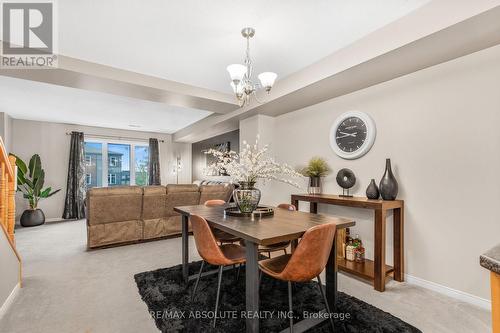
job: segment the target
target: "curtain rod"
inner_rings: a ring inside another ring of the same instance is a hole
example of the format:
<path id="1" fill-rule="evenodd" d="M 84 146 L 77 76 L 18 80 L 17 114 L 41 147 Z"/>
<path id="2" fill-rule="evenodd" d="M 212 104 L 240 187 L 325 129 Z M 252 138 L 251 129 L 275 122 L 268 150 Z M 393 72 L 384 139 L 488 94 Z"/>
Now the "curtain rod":
<path id="1" fill-rule="evenodd" d="M 97 134 L 90 134 L 84 133 L 84 136 L 95 137 L 99 138 L 116 139 L 120 140 L 121 139 L 137 141 L 148 141 L 148 139 L 142 138 L 138 138 L 122 136 L 101 135 Z M 71 135 L 72 132 L 66 132 L 66 135 Z M 164 140 L 160 139 L 157 140 L 160 142 L 165 142 Z"/>

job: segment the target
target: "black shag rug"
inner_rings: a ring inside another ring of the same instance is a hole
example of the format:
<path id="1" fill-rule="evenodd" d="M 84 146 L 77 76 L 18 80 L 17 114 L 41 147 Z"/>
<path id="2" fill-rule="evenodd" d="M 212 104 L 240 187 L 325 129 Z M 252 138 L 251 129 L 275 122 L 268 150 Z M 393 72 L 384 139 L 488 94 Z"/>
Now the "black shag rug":
<path id="1" fill-rule="evenodd" d="M 187 289 L 182 278 L 182 265 L 140 273 L 134 276 L 142 299 L 147 305 L 149 312 L 161 332 L 245 332 L 245 284 L 244 267 L 237 281 L 236 270 L 224 271 L 223 275 L 217 323 L 215 328 L 211 327 L 217 287 L 217 274 L 201 277 L 195 301 L 191 302 L 190 297 L 195 281 L 191 281 Z M 373 332 L 382 333 L 421 332 L 421 331 L 392 315 L 347 294 L 339 292 L 338 308 L 335 314 L 335 332 Z M 278 332 L 289 327 L 288 310 L 288 302 L 287 283 L 273 279 L 264 275 L 260 285 L 260 332 Z M 307 283 L 295 283 L 293 289 L 293 301 L 295 321 L 301 320 L 305 314 L 313 315 L 325 308 L 316 281 Z M 309 330 L 309 332 L 331 332 L 330 321 L 326 320 L 319 325 Z M 201 262 L 192 262 L 190 266 L 190 275 L 198 272 Z M 204 271 L 216 268 L 205 265 Z"/>

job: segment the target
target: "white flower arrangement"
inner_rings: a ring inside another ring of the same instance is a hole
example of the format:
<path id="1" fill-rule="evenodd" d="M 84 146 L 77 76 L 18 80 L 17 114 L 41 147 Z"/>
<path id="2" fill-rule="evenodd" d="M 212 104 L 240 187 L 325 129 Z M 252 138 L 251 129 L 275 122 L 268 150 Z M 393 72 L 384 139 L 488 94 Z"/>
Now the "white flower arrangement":
<path id="1" fill-rule="evenodd" d="M 289 179 L 302 177 L 303 176 L 285 163 L 281 164 L 277 162 L 272 158 L 266 155 L 268 148 L 267 144 L 261 149 L 258 148 L 259 135 L 258 134 L 255 143 L 253 146 L 243 140 L 243 149 L 239 155 L 233 151 L 226 152 L 215 149 L 210 149 L 204 153 L 212 155 L 218 160 L 211 165 L 208 166 L 206 172 L 208 173 L 212 171 L 227 172 L 234 182 L 243 182 L 254 183 L 259 179 L 266 180 L 273 180 L 281 182 L 300 188 L 297 183 Z"/>

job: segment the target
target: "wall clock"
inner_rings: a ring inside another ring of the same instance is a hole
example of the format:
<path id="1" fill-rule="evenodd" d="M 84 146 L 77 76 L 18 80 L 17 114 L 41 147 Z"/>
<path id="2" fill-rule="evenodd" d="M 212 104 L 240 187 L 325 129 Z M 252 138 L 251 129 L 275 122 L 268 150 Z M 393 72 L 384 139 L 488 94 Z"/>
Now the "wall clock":
<path id="1" fill-rule="evenodd" d="M 347 159 L 355 159 L 361 157 L 369 151 L 375 141 L 376 133 L 376 129 L 374 121 L 368 114 L 357 111 L 349 111 L 339 116 L 332 125 L 330 132 L 330 145 L 335 153 L 342 158 Z"/>

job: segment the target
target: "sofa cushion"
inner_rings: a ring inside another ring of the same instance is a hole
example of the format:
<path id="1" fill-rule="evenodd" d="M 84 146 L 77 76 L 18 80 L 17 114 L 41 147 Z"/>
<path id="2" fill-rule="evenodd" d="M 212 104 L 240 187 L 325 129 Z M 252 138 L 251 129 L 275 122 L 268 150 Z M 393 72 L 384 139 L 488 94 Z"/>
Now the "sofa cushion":
<path id="1" fill-rule="evenodd" d="M 166 204 L 167 200 L 166 186 L 146 186 L 144 189 L 142 215 L 142 220 L 156 219 L 163 218 L 167 216 Z"/>
<path id="2" fill-rule="evenodd" d="M 131 221 L 123 221 L 111 223 L 88 225 L 87 229 L 88 235 L 88 248 L 96 247 L 111 244 L 121 243 L 135 241 L 142 239 L 143 235 L 143 222 L 139 220 L 133 220 Z"/>
<path id="3" fill-rule="evenodd" d="M 143 239 L 150 239 L 181 234 L 182 227 L 181 226 L 181 220 L 180 216 L 171 216 L 167 218 L 160 218 L 156 219 L 144 220 L 144 226 Z"/>
<path id="4" fill-rule="evenodd" d="M 186 192 L 199 192 L 199 187 L 195 184 L 170 184 L 166 186 L 167 188 L 167 193 Z"/>
<path id="5" fill-rule="evenodd" d="M 199 204 L 204 204 L 208 200 L 220 199 L 228 202 L 232 194 L 233 189 L 233 185 L 229 184 L 225 184 L 223 185 L 204 185 L 200 186 L 200 199 Z"/>
<path id="6" fill-rule="evenodd" d="M 121 187 L 93 188 L 89 190 L 87 195 L 88 203 L 88 212 L 87 223 L 91 225 L 118 222 L 125 221 L 140 220 L 142 214 L 143 188 L 135 186 L 125 186 Z"/>
<path id="7" fill-rule="evenodd" d="M 179 206 L 198 205 L 199 203 L 200 194 L 198 186 L 189 184 L 191 185 L 167 185 L 167 199 L 166 203 L 167 207 L 167 217 L 179 214 L 173 211 L 173 208 Z"/>

